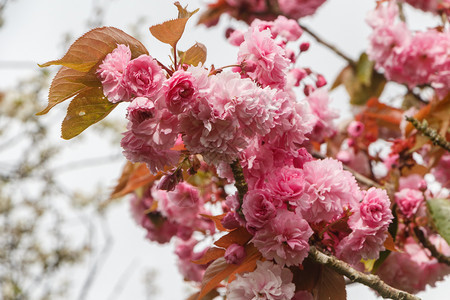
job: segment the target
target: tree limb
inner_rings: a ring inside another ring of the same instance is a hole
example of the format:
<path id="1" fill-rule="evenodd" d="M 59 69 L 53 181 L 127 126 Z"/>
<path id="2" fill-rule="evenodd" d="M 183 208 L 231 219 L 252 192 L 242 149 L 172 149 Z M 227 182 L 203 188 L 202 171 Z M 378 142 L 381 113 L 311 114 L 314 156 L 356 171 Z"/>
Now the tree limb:
<path id="1" fill-rule="evenodd" d="M 415 227 L 414 230 L 415 235 L 423 246 L 424 247 L 429 250 L 432 256 L 437 259 L 439 263 L 441 263 L 446 264 L 450 266 L 450 257 L 448 257 L 439 252 L 433 244 L 427 239 L 422 231 L 417 227 Z"/>
<path id="2" fill-rule="evenodd" d="M 347 277 L 352 281 L 361 283 L 375 290 L 384 298 L 388 298 L 396 300 L 420 300 L 420 298 L 414 295 L 408 293 L 404 291 L 399 290 L 392 287 L 383 282 L 378 276 L 371 274 L 365 274 L 356 270 L 351 267 L 346 263 L 340 260 L 333 256 L 329 256 L 317 250 L 314 246 L 310 246 L 309 257 L 316 262 L 325 265 L 329 267 L 338 273 Z"/>
<path id="3" fill-rule="evenodd" d="M 235 187 L 237 188 L 238 192 L 238 196 L 240 205 L 238 213 L 242 214 L 241 210 L 242 210 L 243 199 L 248 190 L 248 186 L 245 180 L 242 167 L 239 160 L 237 158 L 230 166 L 232 170 L 235 180 Z"/>
<path id="4" fill-rule="evenodd" d="M 428 126 L 428 123 L 425 119 L 421 122 L 416 119 L 415 118 L 406 116 L 406 120 L 412 124 L 418 131 L 430 139 L 434 145 L 437 145 L 450 152 L 450 142 L 449 142 L 434 129 Z"/>

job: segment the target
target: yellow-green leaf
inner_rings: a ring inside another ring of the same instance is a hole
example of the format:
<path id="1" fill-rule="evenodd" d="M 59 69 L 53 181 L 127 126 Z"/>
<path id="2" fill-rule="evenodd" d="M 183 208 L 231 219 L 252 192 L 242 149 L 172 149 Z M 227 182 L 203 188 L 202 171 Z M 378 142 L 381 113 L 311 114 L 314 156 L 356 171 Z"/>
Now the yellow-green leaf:
<path id="1" fill-rule="evenodd" d="M 132 54 L 132 59 L 143 54 L 148 54 L 148 52 L 141 42 L 132 37 L 121 30 L 113 27 L 100 27 L 92 30 L 83 35 L 72 44 L 66 54 L 61 59 L 50 61 L 39 66 L 46 67 L 53 65 L 61 65 L 83 72 L 88 72 L 100 63 L 108 53 L 112 52 L 116 48 L 118 44 L 124 44 L 129 46 Z"/>
<path id="2" fill-rule="evenodd" d="M 101 88 L 89 88 L 80 93 L 73 99 L 68 108 L 67 114 L 62 124 L 62 138 L 66 139 L 70 139 L 78 135 L 87 128 L 93 124 L 101 120 L 109 114 L 117 105 L 108 101 L 104 95 Z"/>
<path id="3" fill-rule="evenodd" d="M 51 108 L 60 103 L 68 99 L 89 88 L 89 86 L 101 85 L 99 80 L 92 76 L 88 76 L 88 74 L 83 72 L 77 71 L 63 66 L 58 72 L 54 78 L 50 87 L 49 96 L 48 95 L 49 102 L 46 108 L 36 115 L 43 115 L 49 112 Z"/>
<path id="4" fill-rule="evenodd" d="M 207 52 L 207 50 L 205 46 L 201 43 L 196 42 L 196 44 L 194 45 L 185 52 L 183 53 L 181 59 L 182 63 L 194 66 L 197 66 L 199 63 L 204 64 L 206 60 Z"/>
<path id="5" fill-rule="evenodd" d="M 430 213 L 432 217 L 434 227 L 440 235 L 444 238 L 446 242 L 450 245 L 450 199 L 441 199 L 435 198 L 427 200 L 427 206 Z"/>
<path id="6" fill-rule="evenodd" d="M 362 53 L 360 57 L 357 64 L 356 69 L 356 75 L 360 83 L 366 86 L 370 86 L 373 74 L 374 69 L 374 62 L 369 60 L 369 59 L 366 53 Z"/>

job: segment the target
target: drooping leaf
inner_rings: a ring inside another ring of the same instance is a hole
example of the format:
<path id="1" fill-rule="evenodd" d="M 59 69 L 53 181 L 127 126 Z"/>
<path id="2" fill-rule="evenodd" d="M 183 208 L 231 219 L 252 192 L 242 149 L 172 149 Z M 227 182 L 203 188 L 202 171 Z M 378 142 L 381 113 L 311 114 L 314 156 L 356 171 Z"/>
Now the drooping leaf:
<path id="1" fill-rule="evenodd" d="M 80 93 L 73 99 L 68 108 L 67 114 L 62 124 L 62 138 L 66 139 L 70 139 L 78 135 L 87 128 L 93 124 L 101 120 L 109 114 L 117 105 L 108 101 L 104 95 L 101 88 L 89 88 Z"/>
<path id="2" fill-rule="evenodd" d="M 54 78 L 50 87 L 49 96 L 48 95 L 49 102 L 46 108 L 36 115 L 43 115 L 49 112 L 51 108 L 60 103 L 66 100 L 75 96 L 79 93 L 89 88 L 89 86 L 100 86 L 101 84 L 99 80 L 94 77 L 90 76 L 86 73 L 71 69 L 67 67 L 63 66 L 58 72 Z"/>
<path id="3" fill-rule="evenodd" d="M 182 63 L 185 64 L 194 66 L 198 66 L 200 64 L 198 63 L 204 64 L 206 60 L 207 53 L 207 49 L 206 48 L 203 44 L 196 42 L 196 44 L 194 45 L 185 52 L 184 51 L 180 57 Z"/>
<path id="4" fill-rule="evenodd" d="M 182 36 L 183 35 L 186 24 L 190 17 L 198 11 L 198 9 L 190 13 L 177 2 L 175 4 L 179 11 L 177 19 L 170 20 L 157 25 L 151 26 L 150 29 L 151 34 L 160 41 L 170 45 L 174 48 Z"/>
<path id="5" fill-rule="evenodd" d="M 438 233 L 444 238 L 446 242 L 450 245 L 450 200 L 446 199 L 433 198 L 428 200 L 427 201 L 427 206 L 433 221 L 433 224 Z"/>
<path id="6" fill-rule="evenodd" d="M 227 214 L 225 213 L 217 216 L 212 216 L 204 214 L 199 214 L 202 216 L 211 220 L 215 223 L 217 229 L 221 231 L 231 231 L 222 226 L 221 220 L 225 217 L 224 216 Z"/>
<path id="7" fill-rule="evenodd" d="M 346 300 L 346 286 L 344 277 L 333 270 L 326 266 L 323 266 L 319 279 L 316 286 L 313 291 L 316 300 Z"/>
<path id="8" fill-rule="evenodd" d="M 113 199 L 118 198 L 124 196 L 145 185 L 151 183 L 155 180 L 160 178 L 162 174 L 155 175 L 151 174 L 146 164 L 142 163 L 135 163 L 127 162 L 123 169 L 121 177 L 120 177 L 116 186 L 111 194 L 110 198 Z"/>
<path id="9" fill-rule="evenodd" d="M 141 42 L 132 37 L 121 30 L 113 27 L 102 27 L 100 28 L 96 28 L 88 32 L 75 41 L 70 47 L 66 54 L 61 59 L 50 61 L 39 66 L 46 67 L 53 65 L 62 65 L 81 72 L 89 72 L 103 60 L 105 56 L 114 50 L 118 44 L 124 44 L 129 46 L 132 54 L 132 58 L 135 58 L 143 54 L 148 54 L 148 52 Z"/>
<path id="10" fill-rule="evenodd" d="M 212 3 L 208 4 L 207 11 L 203 12 L 199 19 L 198 24 L 203 24 L 208 27 L 213 26 L 217 24 L 219 20 L 221 15 L 226 12 L 231 8 L 227 3 L 225 0 L 219 0 L 215 3 Z"/>
<path id="11" fill-rule="evenodd" d="M 212 261 L 224 256 L 225 252 L 225 249 L 221 248 L 211 247 L 206 252 L 199 260 L 192 261 L 193 263 L 198 264 L 206 264 Z"/>
<path id="12" fill-rule="evenodd" d="M 252 236 L 244 227 L 240 227 L 230 232 L 222 237 L 217 241 L 214 244 L 219 247 L 226 248 L 230 245 L 233 244 L 245 245 L 252 237 Z"/>
<path id="13" fill-rule="evenodd" d="M 361 54 L 361 55 L 357 64 L 356 73 L 356 75 L 360 83 L 366 86 L 370 86 L 372 81 L 372 77 L 374 72 L 374 62 L 369 60 L 368 55 L 365 53 Z"/>

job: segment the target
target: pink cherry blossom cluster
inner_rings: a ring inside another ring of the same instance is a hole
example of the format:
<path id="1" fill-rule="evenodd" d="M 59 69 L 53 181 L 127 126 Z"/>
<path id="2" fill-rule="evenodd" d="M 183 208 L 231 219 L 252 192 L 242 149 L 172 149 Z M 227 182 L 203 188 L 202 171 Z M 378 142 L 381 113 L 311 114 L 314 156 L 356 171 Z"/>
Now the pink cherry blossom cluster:
<path id="1" fill-rule="evenodd" d="M 437 29 L 432 29 L 422 32 L 412 33 L 404 22 L 397 21 L 398 15 L 398 8 L 395 1 L 390 1 L 385 5 L 379 5 L 377 9 L 373 11 L 368 15 L 367 20 L 368 24 L 373 28 L 373 33 L 369 36 L 370 44 L 367 52 L 370 59 L 375 61 L 377 68 L 384 70 L 384 74 L 387 79 L 406 84 L 410 88 L 420 85 L 429 84 L 435 88 L 436 92 L 440 97 L 444 97 L 450 90 L 450 32 L 447 28 Z"/>

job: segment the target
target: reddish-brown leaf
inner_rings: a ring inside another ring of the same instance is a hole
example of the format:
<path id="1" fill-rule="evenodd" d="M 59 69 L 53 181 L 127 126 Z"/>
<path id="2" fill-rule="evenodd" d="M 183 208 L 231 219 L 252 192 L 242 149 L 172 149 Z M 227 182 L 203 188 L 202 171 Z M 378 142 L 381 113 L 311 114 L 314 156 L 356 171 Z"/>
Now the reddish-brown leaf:
<path id="1" fill-rule="evenodd" d="M 246 246 L 246 257 L 241 265 L 230 264 L 232 265 L 227 264 L 224 258 L 220 258 L 214 261 L 206 270 L 202 281 L 200 294 L 197 299 L 202 299 L 203 296 L 207 294 L 218 286 L 222 280 L 226 279 L 227 277 L 234 278 L 233 274 L 236 274 L 248 271 L 252 271 L 256 266 L 256 261 L 262 257 L 261 253 L 251 244 Z"/>
<path id="2" fill-rule="evenodd" d="M 217 229 L 221 231 L 231 231 L 225 228 L 224 228 L 221 222 L 224 217 L 227 214 L 226 213 L 216 216 L 212 216 L 204 214 L 199 214 L 202 216 L 211 220 L 215 223 Z"/>
<path id="3" fill-rule="evenodd" d="M 61 129 L 62 133 L 62 138 L 66 139 L 70 139 L 78 135 L 90 126 L 106 117 L 117 105 L 110 102 L 105 97 L 101 88 L 89 88 L 82 91 L 73 99 L 68 108 L 66 117 L 63 121 Z"/>
<path id="4" fill-rule="evenodd" d="M 60 103 L 68 99 L 73 97 L 89 88 L 89 86 L 96 86 L 100 87 L 101 85 L 100 81 L 94 76 L 90 76 L 89 73 L 82 72 L 63 66 L 58 72 L 54 78 L 51 85 L 48 98 L 49 102 L 46 108 L 36 115 L 43 115 L 49 112 L 51 108 Z"/>
<path id="5" fill-rule="evenodd" d="M 213 260 L 215 260 L 219 258 L 224 256 L 225 252 L 225 249 L 213 247 L 212 247 L 207 250 L 207 251 L 203 256 L 203 257 L 198 260 L 192 261 L 193 263 L 198 264 L 206 264 Z"/>
<path id="6" fill-rule="evenodd" d="M 296 286 L 296 290 L 304 290 L 312 292 L 314 288 L 317 284 L 319 280 L 321 273 L 322 266 L 313 262 L 311 259 L 307 258 L 303 261 L 301 268 L 297 267 L 298 266 L 289 268 L 293 273 L 294 277 L 293 278 L 293 282 Z"/>
<path id="7" fill-rule="evenodd" d="M 109 198 L 114 199 L 120 197 L 132 192 L 138 188 L 150 183 L 159 178 L 162 174 L 155 175 L 151 174 L 146 164 L 142 163 L 134 163 L 128 162 L 125 166 L 123 170 L 122 174 L 117 185 Z"/>
<path id="8" fill-rule="evenodd" d="M 181 61 L 185 64 L 195 66 L 199 65 L 200 63 L 203 64 L 205 63 L 207 55 L 207 50 L 205 46 L 201 43 L 196 42 L 196 44 L 194 45 L 185 52 L 183 54 Z"/>
<path id="9" fill-rule="evenodd" d="M 132 37 L 121 30 L 113 27 L 100 27 L 92 30 L 83 35 L 72 44 L 66 54 L 61 59 L 50 61 L 39 66 L 46 67 L 53 65 L 62 65 L 81 72 L 88 72 L 100 63 L 108 53 L 112 52 L 116 48 L 118 44 L 124 44 L 129 46 L 132 54 L 132 58 L 135 58 L 143 54 L 148 54 L 148 52 L 141 42 Z"/>
<path id="10" fill-rule="evenodd" d="M 243 227 L 239 227 L 220 238 L 219 240 L 214 243 L 216 246 L 224 248 L 228 248 L 229 245 L 234 244 L 245 245 L 252 237 L 252 235 Z"/>

